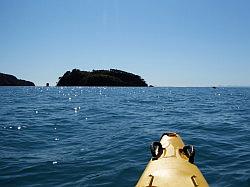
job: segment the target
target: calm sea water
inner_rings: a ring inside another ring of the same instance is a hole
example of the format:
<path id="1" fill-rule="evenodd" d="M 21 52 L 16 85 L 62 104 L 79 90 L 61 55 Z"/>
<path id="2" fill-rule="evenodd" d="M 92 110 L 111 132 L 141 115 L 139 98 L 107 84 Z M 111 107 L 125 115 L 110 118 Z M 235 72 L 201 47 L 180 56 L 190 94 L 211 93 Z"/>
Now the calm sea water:
<path id="1" fill-rule="evenodd" d="M 186 144 L 193 144 L 196 148 L 196 163 L 211 186 L 250 186 L 250 88 L 220 88 L 216 89 L 208 88 L 97 88 L 75 87 L 62 88 L 52 87 L 1 87 L 0 92 L 0 187 L 23 186 L 61 186 L 134 186 L 142 173 L 151 156 L 149 146 L 152 141 L 157 141 L 163 132 L 174 131 L 179 133 Z"/>

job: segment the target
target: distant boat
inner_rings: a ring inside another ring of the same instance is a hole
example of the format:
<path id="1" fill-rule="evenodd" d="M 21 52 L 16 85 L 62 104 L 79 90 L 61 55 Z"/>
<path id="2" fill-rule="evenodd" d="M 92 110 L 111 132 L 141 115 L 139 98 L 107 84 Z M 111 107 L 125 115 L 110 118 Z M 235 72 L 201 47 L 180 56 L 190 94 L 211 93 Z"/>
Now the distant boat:
<path id="1" fill-rule="evenodd" d="M 46 83 L 46 87 L 49 87 L 49 83 Z"/>
<path id="2" fill-rule="evenodd" d="M 214 86 L 212 88 L 214 89 L 218 88 Z"/>

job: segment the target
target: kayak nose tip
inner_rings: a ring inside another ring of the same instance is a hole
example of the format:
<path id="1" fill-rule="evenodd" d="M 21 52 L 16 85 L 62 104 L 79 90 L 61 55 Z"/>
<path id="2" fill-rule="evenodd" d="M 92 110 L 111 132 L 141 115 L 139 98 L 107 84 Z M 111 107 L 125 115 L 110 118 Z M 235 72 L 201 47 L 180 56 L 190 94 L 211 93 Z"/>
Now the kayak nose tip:
<path id="1" fill-rule="evenodd" d="M 161 137 L 162 140 L 162 137 L 166 135 L 166 136 L 171 137 L 177 137 L 177 133 L 173 132 L 165 132 L 167 133 L 163 133 Z"/>

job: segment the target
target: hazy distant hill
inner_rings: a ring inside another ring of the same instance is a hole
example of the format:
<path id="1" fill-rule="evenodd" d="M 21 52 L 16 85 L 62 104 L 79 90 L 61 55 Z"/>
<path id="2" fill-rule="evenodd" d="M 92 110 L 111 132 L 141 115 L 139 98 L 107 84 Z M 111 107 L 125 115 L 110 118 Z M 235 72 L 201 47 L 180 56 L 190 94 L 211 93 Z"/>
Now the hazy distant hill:
<path id="1" fill-rule="evenodd" d="M 32 82 L 24 80 L 19 79 L 18 80 L 15 76 L 7 74 L 1 73 L 0 74 L 0 86 L 34 86 L 36 85 Z"/>
<path id="2" fill-rule="evenodd" d="M 70 73 L 68 70 L 63 76 L 59 78 L 59 83 L 58 81 L 57 86 L 129 86 L 142 87 L 146 87 L 148 86 L 146 82 L 138 75 L 137 75 L 123 71 L 114 69 L 106 70 L 93 70 L 92 72 L 86 71 L 81 71 L 77 69 L 73 69 Z"/>

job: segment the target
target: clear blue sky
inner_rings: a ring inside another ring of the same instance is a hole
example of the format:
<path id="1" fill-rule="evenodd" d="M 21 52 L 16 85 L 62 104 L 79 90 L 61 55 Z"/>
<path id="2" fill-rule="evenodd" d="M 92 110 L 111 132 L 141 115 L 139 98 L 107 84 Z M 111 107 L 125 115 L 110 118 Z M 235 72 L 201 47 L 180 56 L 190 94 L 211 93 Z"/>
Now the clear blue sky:
<path id="1" fill-rule="evenodd" d="M 59 76 L 69 70 L 76 68 L 83 70 L 116 68 L 141 75 L 149 84 L 160 86 L 202 86 L 225 85 L 250 86 L 250 0 L 244 0 L 107 0 L 0 0 L 0 72 L 12 74 L 20 78 L 33 81 L 37 85 L 43 85 L 47 82 L 54 86 Z"/>

